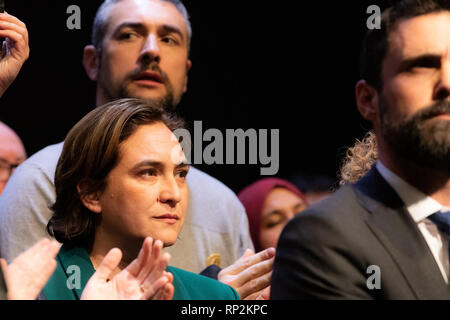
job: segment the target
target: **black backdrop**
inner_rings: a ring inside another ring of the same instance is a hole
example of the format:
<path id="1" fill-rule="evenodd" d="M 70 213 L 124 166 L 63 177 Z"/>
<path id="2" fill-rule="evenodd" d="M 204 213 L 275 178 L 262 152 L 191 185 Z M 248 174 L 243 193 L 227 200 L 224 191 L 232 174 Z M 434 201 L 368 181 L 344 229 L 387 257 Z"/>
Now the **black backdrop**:
<path id="1" fill-rule="evenodd" d="M 280 177 L 288 177 L 298 170 L 328 174 L 335 177 L 344 148 L 353 144 L 355 138 L 360 138 L 370 126 L 358 114 L 354 100 L 354 85 L 358 78 L 358 59 L 361 40 L 366 30 L 367 6 L 378 3 L 382 8 L 386 5 L 379 1 L 281 1 L 232 0 L 227 1 L 207 0 L 192 0 L 184 2 L 190 12 L 194 32 L 191 56 L 193 67 L 190 73 L 189 89 L 180 106 L 180 112 L 189 122 L 202 119 L 204 130 L 211 128 L 255 128 L 280 129 Z M 0 101 L 0 119 L 16 130 L 23 140 L 29 155 L 48 145 L 62 141 L 70 128 L 95 106 L 95 85 L 85 75 L 81 60 L 84 45 L 89 44 L 92 20 L 101 0 L 6 0 L 7 11 L 23 20 L 29 29 L 31 53 L 18 78 Z M 228 185 L 236 192 L 259 177 L 259 166 L 227 165 L 203 166 L 201 169 L 213 175 Z M 67 30 L 67 6 L 77 4 L 81 9 L 82 30 Z"/>

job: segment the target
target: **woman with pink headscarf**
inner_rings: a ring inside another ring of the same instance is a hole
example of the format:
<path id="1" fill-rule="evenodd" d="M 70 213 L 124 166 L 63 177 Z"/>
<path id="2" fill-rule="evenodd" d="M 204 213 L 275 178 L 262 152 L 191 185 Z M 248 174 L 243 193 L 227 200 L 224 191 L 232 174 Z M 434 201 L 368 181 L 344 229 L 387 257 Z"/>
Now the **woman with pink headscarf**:
<path id="1" fill-rule="evenodd" d="M 256 252 L 263 250 L 270 247 L 276 247 L 280 235 L 287 222 L 297 214 L 306 209 L 308 205 L 306 199 L 299 189 L 287 181 L 276 178 L 266 178 L 256 182 L 242 190 L 238 196 L 245 208 L 248 216 L 250 231 Z"/>

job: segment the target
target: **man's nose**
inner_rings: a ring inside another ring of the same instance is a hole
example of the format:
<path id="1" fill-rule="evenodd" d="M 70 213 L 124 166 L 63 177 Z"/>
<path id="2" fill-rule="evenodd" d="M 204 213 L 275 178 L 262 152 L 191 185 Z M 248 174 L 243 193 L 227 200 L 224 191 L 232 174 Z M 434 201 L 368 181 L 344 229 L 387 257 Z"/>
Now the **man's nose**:
<path id="1" fill-rule="evenodd" d="M 143 46 L 140 56 L 140 61 L 143 65 L 147 65 L 153 62 L 154 61 L 158 63 L 159 63 L 161 58 L 160 55 L 160 50 L 157 36 L 153 34 L 149 34 Z"/>
<path id="2" fill-rule="evenodd" d="M 450 100 L 450 60 L 446 59 L 449 61 L 443 62 L 441 70 L 439 82 L 436 88 L 435 93 L 435 100 Z"/>
<path id="3" fill-rule="evenodd" d="M 182 191 L 175 177 L 166 177 L 161 180 L 160 198 L 160 202 L 168 204 L 172 207 L 174 207 L 181 201 Z"/>

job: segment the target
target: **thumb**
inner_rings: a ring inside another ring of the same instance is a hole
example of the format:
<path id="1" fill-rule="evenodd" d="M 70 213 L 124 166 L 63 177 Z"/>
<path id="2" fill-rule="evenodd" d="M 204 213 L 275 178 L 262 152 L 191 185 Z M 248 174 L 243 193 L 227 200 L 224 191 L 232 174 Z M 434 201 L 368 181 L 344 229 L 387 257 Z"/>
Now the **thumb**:
<path id="1" fill-rule="evenodd" d="M 122 258 L 122 253 L 120 249 L 116 248 L 114 248 L 109 251 L 107 255 L 106 255 L 97 269 L 95 273 L 92 277 L 93 278 L 95 277 L 96 280 L 101 280 L 106 281 L 111 273 L 116 269 L 120 262 Z"/>

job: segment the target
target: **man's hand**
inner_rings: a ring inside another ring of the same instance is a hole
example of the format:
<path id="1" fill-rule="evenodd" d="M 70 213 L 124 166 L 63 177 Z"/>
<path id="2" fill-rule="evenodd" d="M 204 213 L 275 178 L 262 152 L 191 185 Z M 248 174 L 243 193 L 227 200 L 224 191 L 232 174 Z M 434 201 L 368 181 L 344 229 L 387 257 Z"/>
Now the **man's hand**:
<path id="1" fill-rule="evenodd" d="M 35 300 L 41 291 L 54 271 L 57 264 L 55 258 L 61 245 L 55 241 L 51 241 L 47 239 L 43 239 L 31 248 L 20 255 L 8 266 L 6 260 L 0 259 L 1 266 L 7 287 L 7 296 L 9 300 Z"/>
<path id="2" fill-rule="evenodd" d="M 218 280 L 234 288 L 238 293 L 242 300 L 254 300 L 267 299 L 270 295 L 270 283 L 275 253 L 275 248 L 269 248 L 257 254 L 248 249 L 241 258 L 237 260 L 234 264 L 220 271 L 218 275 Z"/>
<path id="3" fill-rule="evenodd" d="M 167 253 L 162 253 L 163 243 L 158 240 L 153 242 L 152 238 L 146 238 L 138 256 L 128 267 L 119 273 L 108 282 L 108 279 L 112 272 L 116 269 L 120 262 L 122 257 L 122 252 L 116 248 L 109 251 L 95 273 L 88 282 L 82 294 L 81 300 L 146 300 L 150 299 L 159 300 L 171 300 L 174 294 L 173 279 L 173 275 L 165 271 L 171 256 Z"/>
<path id="4" fill-rule="evenodd" d="M 0 96 L 2 96 L 7 89 L 16 78 L 22 66 L 29 56 L 29 47 L 28 32 L 25 24 L 15 17 L 5 12 L 0 14 L 0 36 L 7 39 L 3 42 L 0 63 Z"/>

